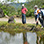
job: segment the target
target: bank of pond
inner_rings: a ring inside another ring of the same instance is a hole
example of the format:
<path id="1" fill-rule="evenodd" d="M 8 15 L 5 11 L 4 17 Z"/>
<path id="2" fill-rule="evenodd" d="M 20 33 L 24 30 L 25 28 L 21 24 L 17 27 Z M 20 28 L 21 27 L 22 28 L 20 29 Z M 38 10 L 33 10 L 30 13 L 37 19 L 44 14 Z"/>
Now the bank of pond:
<path id="1" fill-rule="evenodd" d="M 35 26 L 35 24 L 27 24 L 15 23 L 10 23 L 4 22 L 0 22 L 0 44 L 44 44 L 44 28 L 41 29 L 41 25 Z"/>
<path id="2" fill-rule="evenodd" d="M 16 23 L 10 23 L 4 22 L 0 22 L 0 31 L 8 32 L 9 33 L 13 35 L 14 35 L 15 32 L 18 33 L 24 32 L 22 33 L 29 32 L 35 32 L 39 35 L 44 35 L 44 28 L 41 28 L 41 25 L 35 26 L 35 24 L 28 24 Z"/>

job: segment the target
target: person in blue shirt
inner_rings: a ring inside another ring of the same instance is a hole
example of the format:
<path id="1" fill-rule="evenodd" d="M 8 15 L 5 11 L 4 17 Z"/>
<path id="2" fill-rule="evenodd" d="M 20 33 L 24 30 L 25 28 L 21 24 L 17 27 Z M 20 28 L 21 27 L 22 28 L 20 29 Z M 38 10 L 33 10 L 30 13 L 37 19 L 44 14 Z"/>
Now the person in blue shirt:
<path id="1" fill-rule="evenodd" d="M 39 10 L 37 5 L 34 6 L 35 10 L 34 12 L 35 18 L 36 25 L 38 25 L 38 22 L 40 10 Z"/>

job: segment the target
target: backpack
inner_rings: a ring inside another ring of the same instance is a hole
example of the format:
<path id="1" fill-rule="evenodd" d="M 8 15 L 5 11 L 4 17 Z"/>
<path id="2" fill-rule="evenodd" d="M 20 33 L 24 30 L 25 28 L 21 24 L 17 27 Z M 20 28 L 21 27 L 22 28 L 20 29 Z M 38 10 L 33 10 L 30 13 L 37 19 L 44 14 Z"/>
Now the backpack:
<path id="1" fill-rule="evenodd" d="M 40 12 L 39 8 L 37 11 L 38 15 Z"/>

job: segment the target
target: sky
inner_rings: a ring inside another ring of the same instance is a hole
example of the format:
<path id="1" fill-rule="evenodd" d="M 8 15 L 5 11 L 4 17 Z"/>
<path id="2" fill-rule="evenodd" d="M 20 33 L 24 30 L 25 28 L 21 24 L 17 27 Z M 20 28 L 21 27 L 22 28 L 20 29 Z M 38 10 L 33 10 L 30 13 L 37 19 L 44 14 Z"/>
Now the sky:
<path id="1" fill-rule="evenodd" d="M 26 2 L 26 0 L 19 0 L 19 2 Z"/>
<path id="2" fill-rule="evenodd" d="M 26 0 L 19 0 L 19 2 L 26 2 Z M 5 0 L 0 0 L 1 2 Z"/>

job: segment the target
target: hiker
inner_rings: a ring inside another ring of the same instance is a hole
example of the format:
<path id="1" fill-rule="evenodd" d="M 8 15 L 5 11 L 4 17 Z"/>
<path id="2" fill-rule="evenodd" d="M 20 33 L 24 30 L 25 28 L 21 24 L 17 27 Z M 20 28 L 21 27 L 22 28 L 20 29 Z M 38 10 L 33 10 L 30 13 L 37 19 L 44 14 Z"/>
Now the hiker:
<path id="1" fill-rule="evenodd" d="M 34 8 L 35 8 L 35 12 L 34 13 L 35 17 L 36 25 L 38 25 L 39 16 L 40 10 L 39 10 L 37 5 L 35 5 Z"/>
<path id="2" fill-rule="evenodd" d="M 16 23 L 14 19 L 14 16 L 13 16 L 8 19 L 8 23 Z"/>
<path id="3" fill-rule="evenodd" d="M 44 9 L 42 10 L 43 14 L 43 28 L 44 26 Z"/>
<path id="4" fill-rule="evenodd" d="M 27 7 L 26 9 L 23 3 L 22 5 L 22 10 L 21 8 L 22 18 L 22 23 L 25 24 L 26 22 L 26 15 L 25 15 L 28 10 L 27 11 Z"/>
<path id="5" fill-rule="evenodd" d="M 41 10 L 43 13 L 42 17 L 43 21 L 43 28 L 44 26 L 44 9 L 42 8 Z"/>
<path id="6" fill-rule="evenodd" d="M 40 9 L 39 20 L 42 26 L 41 28 L 43 28 L 44 27 L 43 24 L 43 12 L 41 7 L 40 7 L 39 11 Z"/>

